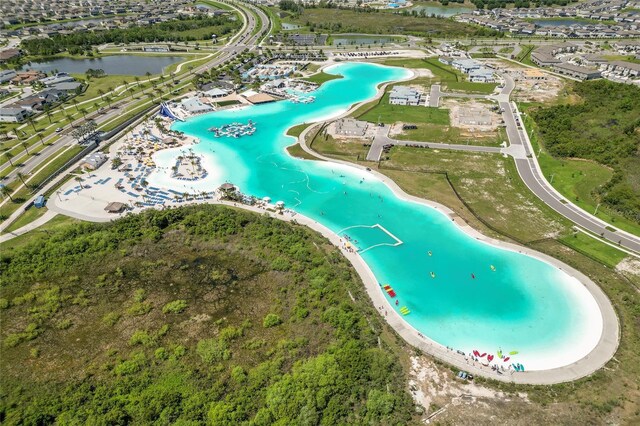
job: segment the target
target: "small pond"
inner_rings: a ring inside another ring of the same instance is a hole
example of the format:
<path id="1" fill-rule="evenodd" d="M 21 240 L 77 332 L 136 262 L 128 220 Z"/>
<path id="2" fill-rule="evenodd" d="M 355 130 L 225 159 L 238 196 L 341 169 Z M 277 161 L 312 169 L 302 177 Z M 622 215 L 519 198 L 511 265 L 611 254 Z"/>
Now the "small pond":
<path id="1" fill-rule="evenodd" d="M 149 72 L 152 74 L 159 74 L 169 65 L 185 60 L 185 57 L 175 56 L 145 56 L 123 55 L 113 55 L 100 58 L 77 59 L 71 58 L 61 58 L 40 62 L 34 62 L 24 65 L 22 69 L 32 69 L 42 71 L 48 73 L 54 70 L 59 72 L 76 73 L 80 74 L 84 73 L 89 69 L 103 69 L 107 75 L 133 75 L 142 76 Z"/>

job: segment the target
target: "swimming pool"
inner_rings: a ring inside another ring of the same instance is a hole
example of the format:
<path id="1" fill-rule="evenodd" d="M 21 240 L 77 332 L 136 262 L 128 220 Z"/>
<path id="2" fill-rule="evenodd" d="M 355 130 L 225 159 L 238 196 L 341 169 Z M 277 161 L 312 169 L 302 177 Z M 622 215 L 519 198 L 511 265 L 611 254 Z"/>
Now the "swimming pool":
<path id="1" fill-rule="evenodd" d="M 192 147 L 196 153 L 206 155 L 203 165 L 209 172 L 207 178 L 196 183 L 184 183 L 170 177 L 170 170 L 180 149 L 162 151 L 153 156 L 156 164 L 167 169 L 152 173 L 148 179 L 152 186 L 163 186 L 185 191 L 213 190 L 226 181 L 234 182 L 243 193 L 285 202 L 286 206 L 322 224 L 340 235 L 347 234 L 361 251 L 361 256 L 381 284 L 389 284 L 397 295 L 390 303 L 399 313 L 404 306 L 411 312 L 402 318 L 412 327 L 439 344 L 469 352 L 474 349 L 489 353 L 518 351 L 511 361 L 523 363 L 527 370 L 542 370 L 566 365 L 580 359 L 595 347 L 602 333 L 602 316 L 594 298 L 580 281 L 554 266 L 539 259 L 484 243 L 466 234 L 443 213 L 427 205 L 400 198 L 383 182 L 371 173 L 350 166 L 327 162 L 302 160 L 290 157 L 284 149 L 295 140 L 284 135 L 288 127 L 341 115 L 353 104 L 374 97 L 379 83 L 407 78 L 408 72 L 402 69 L 362 63 L 345 63 L 328 68 L 325 72 L 342 74 L 345 78 L 328 81 L 315 93 L 316 103 L 296 104 L 286 101 L 202 115 L 174 125 L 173 129 L 201 138 L 201 143 Z M 253 136 L 237 138 L 214 138 L 209 127 L 252 120 L 257 130 Z"/>

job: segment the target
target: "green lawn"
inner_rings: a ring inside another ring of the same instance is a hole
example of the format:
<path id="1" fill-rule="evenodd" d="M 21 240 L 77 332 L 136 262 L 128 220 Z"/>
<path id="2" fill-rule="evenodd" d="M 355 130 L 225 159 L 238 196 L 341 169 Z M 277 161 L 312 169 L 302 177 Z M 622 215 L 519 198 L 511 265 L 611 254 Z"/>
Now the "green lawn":
<path id="1" fill-rule="evenodd" d="M 429 58 L 425 59 L 388 59 L 381 62 L 385 65 L 418 69 L 428 69 L 434 74 L 434 78 L 417 78 L 412 81 L 427 85 L 441 83 L 443 91 L 449 91 L 473 93 L 484 94 L 492 94 L 498 83 L 481 83 L 469 82 L 464 74 L 452 67 L 442 63 L 436 58 Z"/>
<path id="2" fill-rule="evenodd" d="M 611 268 L 615 268 L 618 263 L 628 256 L 626 253 L 600 241 L 596 238 L 586 235 L 581 232 L 576 232 L 575 234 L 563 236 L 558 240 L 575 250 L 595 259 Z"/>
<path id="3" fill-rule="evenodd" d="M 72 223 L 81 223 L 82 221 L 62 215 L 58 215 L 40 227 L 25 234 L 16 237 L 0 244 L 0 251 L 8 250 L 21 247 L 47 237 L 48 233 L 56 230 Z"/>
<path id="4" fill-rule="evenodd" d="M 329 81 L 336 79 L 340 79 L 344 77 L 342 75 L 330 74 L 323 72 L 319 72 L 308 77 L 301 79 L 307 81 L 321 85 L 326 82 Z"/>
<path id="5" fill-rule="evenodd" d="M 391 124 L 399 121 L 416 124 L 421 123 L 429 123 L 437 125 L 446 126 L 450 126 L 449 109 L 433 108 L 429 108 L 417 106 L 391 105 L 389 102 L 389 94 L 386 93 L 378 105 L 358 117 L 360 119 L 374 123 L 381 122 L 387 124 Z"/>
<path id="6" fill-rule="evenodd" d="M 296 126 L 291 127 L 287 132 L 287 135 L 295 137 L 299 137 L 300 135 L 310 124 L 308 124 L 304 123 Z"/>
<path id="7" fill-rule="evenodd" d="M 40 217 L 45 214 L 48 208 L 36 208 L 33 206 L 31 206 L 17 219 L 12 223 L 10 225 L 4 232 L 8 233 L 16 230 L 32 222 Z"/>

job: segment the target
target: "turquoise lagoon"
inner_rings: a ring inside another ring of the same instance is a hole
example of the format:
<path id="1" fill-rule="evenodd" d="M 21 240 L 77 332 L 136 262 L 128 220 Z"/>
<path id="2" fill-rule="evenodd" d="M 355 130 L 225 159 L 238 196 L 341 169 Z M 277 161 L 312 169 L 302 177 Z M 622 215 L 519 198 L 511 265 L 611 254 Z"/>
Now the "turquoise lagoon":
<path id="1" fill-rule="evenodd" d="M 284 133 L 293 125 L 322 120 L 342 114 L 353 104 L 373 97 L 380 83 L 408 78 L 408 70 L 365 63 L 336 65 L 324 71 L 345 76 L 324 84 L 315 93 L 316 103 L 297 104 L 286 101 L 206 114 L 173 124 L 173 128 L 201 139 L 192 149 L 202 155 L 210 174 L 205 180 L 186 184 L 171 178 L 165 169 L 148 176 L 151 184 L 189 192 L 214 189 L 226 181 L 234 183 L 243 193 L 285 202 L 287 207 L 324 225 L 336 233 L 350 236 L 379 283 L 391 285 L 397 294 L 398 305 L 390 298 L 388 310 L 406 307 L 412 312 L 402 318 L 412 327 L 439 344 L 468 352 L 477 348 L 480 352 L 519 351 L 513 360 L 524 364 L 528 370 L 539 370 L 562 366 L 580 359 L 596 346 L 602 331 L 602 317 L 595 300 L 581 282 L 558 268 L 536 258 L 481 242 L 465 233 L 444 214 L 433 207 L 401 198 L 372 173 L 349 166 L 328 162 L 301 160 L 289 156 L 285 148 L 295 141 Z M 252 120 L 258 128 L 254 135 L 238 138 L 216 138 L 207 130 L 213 126 Z M 180 150 L 167 150 L 156 153 L 155 160 L 159 167 L 170 168 Z"/>

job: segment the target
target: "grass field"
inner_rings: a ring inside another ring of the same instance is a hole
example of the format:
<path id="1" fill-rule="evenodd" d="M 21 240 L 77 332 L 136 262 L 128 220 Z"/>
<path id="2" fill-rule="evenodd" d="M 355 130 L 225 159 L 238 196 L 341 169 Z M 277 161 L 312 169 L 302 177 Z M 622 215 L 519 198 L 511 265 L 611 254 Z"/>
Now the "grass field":
<path id="1" fill-rule="evenodd" d="M 434 74 L 433 78 L 424 77 L 413 80 L 422 84 L 429 85 L 438 83 L 442 85 L 442 90 L 447 91 L 473 93 L 482 94 L 492 94 L 498 83 L 481 83 L 469 82 L 464 74 L 454 68 L 440 62 L 435 58 L 429 58 L 425 59 L 389 59 L 382 61 L 385 65 L 418 69 L 428 69 Z"/>
<path id="2" fill-rule="evenodd" d="M 496 154 L 490 154 L 442 151 L 403 147 L 394 147 L 389 154 L 390 160 L 382 163 L 380 171 L 386 174 L 388 170 L 401 170 L 409 174 L 397 183 L 409 193 L 431 199 L 439 197 L 433 189 L 418 182 L 414 182 L 413 176 L 426 173 L 447 172 L 449 179 L 462 199 L 472 208 L 476 215 L 502 234 L 511 236 L 521 241 L 531 241 L 569 232 L 570 228 L 569 223 L 557 215 L 529 191 L 520 180 L 512 160 Z M 472 219 L 468 210 L 455 211 L 466 220 L 478 221 Z"/>
<path id="3" fill-rule="evenodd" d="M 4 232 L 8 233 L 16 230 L 26 225 L 39 218 L 45 214 L 48 208 L 36 208 L 32 206 L 26 210 L 23 214 L 6 228 Z"/>
<path id="4" fill-rule="evenodd" d="M 368 147 L 363 146 L 364 140 L 351 140 L 347 142 L 336 140 L 330 135 L 325 135 L 319 134 L 311 141 L 311 148 L 328 157 L 343 159 L 350 161 L 357 161 L 365 159 L 369 149 Z"/>
<path id="5" fill-rule="evenodd" d="M 623 252 L 581 232 L 576 232 L 572 235 L 568 235 L 558 238 L 559 241 L 569 246 L 575 250 L 593 257 L 607 266 L 613 268 L 629 255 Z"/>
<path id="6" fill-rule="evenodd" d="M 326 82 L 329 81 L 336 79 L 339 79 L 344 78 L 340 75 L 329 74 L 324 72 L 319 72 L 308 77 L 301 79 L 307 81 L 321 85 Z"/>
<path id="7" fill-rule="evenodd" d="M 391 124 L 399 122 L 417 125 L 417 129 L 407 130 L 400 134 L 392 137 L 401 140 L 427 142 L 497 146 L 505 139 L 501 129 L 496 132 L 496 137 L 480 137 L 464 136 L 461 129 L 451 126 L 449 110 L 444 108 L 429 108 L 422 106 L 390 105 L 389 100 L 389 92 L 393 86 L 389 86 L 381 99 L 370 102 L 357 109 L 352 115 L 358 119 L 374 123 L 381 122 L 387 124 Z M 415 79 L 410 82 L 405 84 L 414 83 Z"/>
<path id="8" fill-rule="evenodd" d="M 82 221 L 62 215 L 58 215 L 38 228 L 27 233 L 16 237 L 0 244 L 0 251 L 4 250 L 8 250 L 21 247 L 35 242 L 46 237 L 50 233 L 67 225 L 74 223 L 81 223 Z"/>
<path id="9" fill-rule="evenodd" d="M 435 125 L 446 126 L 450 126 L 449 110 L 437 108 L 429 108 L 413 106 L 397 105 L 391 105 L 389 102 L 389 95 L 387 92 L 382 98 L 378 105 L 357 118 L 374 123 L 381 122 L 389 124 L 399 121 L 410 123 L 430 123 Z"/>
<path id="10" fill-rule="evenodd" d="M 333 34 L 348 33 L 381 34 L 410 34 L 434 36 L 444 36 L 489 34 L 489 32 L 470 25 L 460 23 L 447 19 L 413 17 L 394 14 L 389 11 L 384 11 L 368 13 L 345 10 L 322 8 L 306 8 L 302 14 L 287 19 L 292 23 L 313 29 L 317 32 L 329 32 Z"/>

